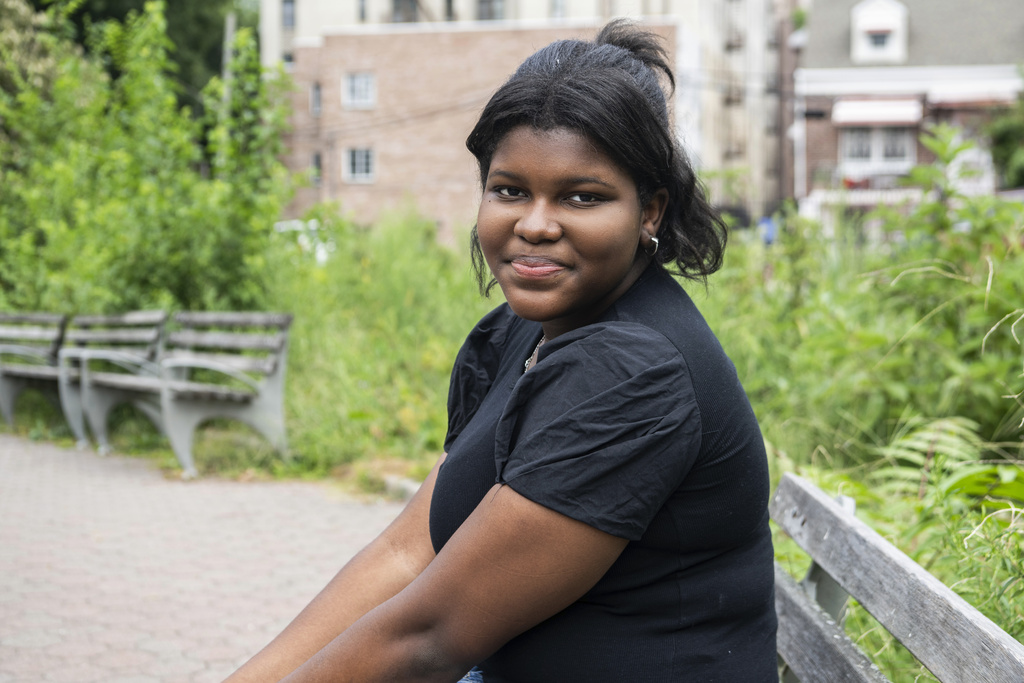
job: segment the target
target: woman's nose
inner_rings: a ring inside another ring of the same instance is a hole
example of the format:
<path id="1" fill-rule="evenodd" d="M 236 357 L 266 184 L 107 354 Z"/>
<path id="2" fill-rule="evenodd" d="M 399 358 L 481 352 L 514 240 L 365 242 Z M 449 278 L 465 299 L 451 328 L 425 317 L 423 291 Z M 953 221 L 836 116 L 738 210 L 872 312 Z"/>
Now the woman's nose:
<path id="1" fill-rule="evenodd" d="M 562 230 L 555 214 L 555 209 L 547 201 L 533 201 L 526 208 L 515 224 L 514 231 L 516 235 L 532 243 L 557 240 L 561 235 Z"/>

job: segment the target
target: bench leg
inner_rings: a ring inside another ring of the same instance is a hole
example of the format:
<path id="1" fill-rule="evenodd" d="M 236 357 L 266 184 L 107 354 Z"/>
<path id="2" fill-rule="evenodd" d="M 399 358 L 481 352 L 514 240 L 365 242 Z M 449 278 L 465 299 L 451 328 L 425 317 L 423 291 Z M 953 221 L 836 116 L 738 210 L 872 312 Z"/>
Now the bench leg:
<path id="1" fill-rule="evenodd" d="M 107 425 L 109 414 L 115 406 L 127 400 L 125 396 L 120 392 L 108 390 L 101 390 L 87 383 L 83 389 L 84 409 L 85 416 L 90 430 L 97 442 L 99 454 L 105 455 L 110 452 Z"/>
<path id="2" fill-rule="evenodd" d="M 194 406 L 175 401 L 165 388 L 161 396 L 161 403 L 164 427 L 173 451 L 183 470 L 183 478 L 190 479 L 198 475 L 192 455 L 192 446 L 195 430 L 201 422 L 209 417 L 204 411 L 196 410 Z"/>
<path id="3" fill-rule="evenodd" d="M 6 376 L 0 373 L 0 414 L 8 425 L 13 426 L 14 422 L 14 408 L 18 396 L 24 390 L 26 383 L 22 380 Z"/>
<path id="4" fill-rule="evenodd" d="M 195 431 L 202 422 L 215 418 L 228 418 L 246 423 L 266 438 L 277 451 L 286 454 L 287 444 L 283 413 L 279 403 L 265 397 L 256 397 L 250 404 L 237 404 L 198 400 L 177 400 L 166 387 L 161 396 L 161 405 L 165 432 L 187 479 L 197 475 L 192 452 Z"/>
<path id="5" fill-rule="evenodd" d="M 61 410 L 76 440 L 76 446 L 80 449 L 86 448 L 88 444 L 85 428 L 85 420 L 81 386 L 65 377 L 61 377 L 58 383 Z"/>
<path id="6" fill-rule="evenodd" d="M 83 393 L 85 406 L 84 411 L 90 430 L 96 439 L 100 454 L 106 454 L 110 452 L 108 429 L 109 415 L 113 408 L 123 403 L 130 403 L 141 411 L 154 425 L 159 432 L 164 433 L 164 427 L 159 407 L 155 402 L 155 397 L 147 397 L 138 393 L 105 387 L 87 383 Z"/>

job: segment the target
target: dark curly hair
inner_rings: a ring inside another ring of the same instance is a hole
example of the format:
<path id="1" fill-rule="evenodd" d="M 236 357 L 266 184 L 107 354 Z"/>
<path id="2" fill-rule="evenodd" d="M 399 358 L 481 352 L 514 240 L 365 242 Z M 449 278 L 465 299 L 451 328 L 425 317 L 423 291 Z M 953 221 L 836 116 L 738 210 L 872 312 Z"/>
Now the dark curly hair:
<path id="1" fill-rule="evenodd" d="M 543 131 L 564 128 L 579 133 L 594 142 L 633 178 L 641 204 L 646 204 L 660 188 L 666 189 L 669 199 L 658 235 L 660 242 L 655 261 L 672 267 L 685 278 L 703 281 L 721 266 L 727 237 L 725 224 L 709 203 L 703 187 L 672 132 L 666 100 L 658 72 L 666 79 L 671 93 L 676 83 L 659 37 L 621 18 L 608 23 L 592 41 L 558 40 L 530 56 L 491 98 L 465 143 L 480 165 L 481 182 L 485 183 L 494 152 L 505 136 L 514 128 L 525 125 Z M 475 227 L 471 236 L 472 261 L 481 289 L 488 293 L 495 283 L 494 279 L 484 288 L 486 266 Z"/>

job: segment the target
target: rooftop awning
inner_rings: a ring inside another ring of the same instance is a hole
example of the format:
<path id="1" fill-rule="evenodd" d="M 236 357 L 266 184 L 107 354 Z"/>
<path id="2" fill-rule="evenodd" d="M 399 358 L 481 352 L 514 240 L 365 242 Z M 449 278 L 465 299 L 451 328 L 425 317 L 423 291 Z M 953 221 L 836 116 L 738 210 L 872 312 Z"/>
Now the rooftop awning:
<path id="1" fill-rule="evenodd" d="M 923 113 L 922 103 L 917 99 L 881 100 L 853 99 L 839 99 L 832 107 L 832 123 L 837 126 L 904 126 L 915 125 L 921 121 Z"/>

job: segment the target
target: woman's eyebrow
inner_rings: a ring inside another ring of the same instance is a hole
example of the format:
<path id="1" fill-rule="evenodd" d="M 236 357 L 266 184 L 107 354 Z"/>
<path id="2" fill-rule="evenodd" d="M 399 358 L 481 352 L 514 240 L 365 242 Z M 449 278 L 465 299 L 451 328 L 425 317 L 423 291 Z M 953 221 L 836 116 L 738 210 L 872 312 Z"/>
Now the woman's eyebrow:
<path id="1" fill-rule="evenodd" d="M 563 179 L 561 182 L 566 185 L 595 184 L 613 189 L 614 185 L 598 177 L 592 176 L 571 176 Z M 501 169 L 494 169 L 488 173 L 488 179 L 499 177 L 517 182 L 524 182 L 524 177 L 514 172 Z"/>
<path id="2" fill-rule="evenodd" d="M 520 182 L 524 179 L 522 176 L 513 172 L 500 169 L 492 169 L 488 174 L 488 179 L 498 176 L 510 180 Z"/>

